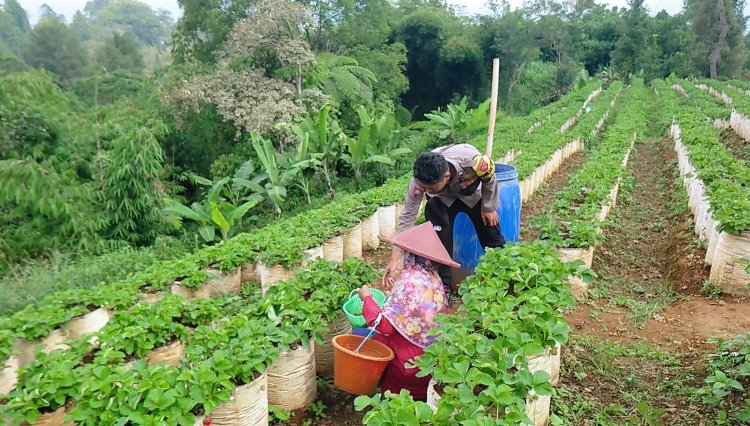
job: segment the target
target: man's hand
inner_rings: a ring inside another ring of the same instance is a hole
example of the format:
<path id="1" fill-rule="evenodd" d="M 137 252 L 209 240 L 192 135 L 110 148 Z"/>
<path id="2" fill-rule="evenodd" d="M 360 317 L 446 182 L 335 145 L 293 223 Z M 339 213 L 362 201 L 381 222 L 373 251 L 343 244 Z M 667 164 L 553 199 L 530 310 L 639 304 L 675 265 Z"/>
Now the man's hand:
<path id="1" fill-rule="evenodd" d="M 364 301 L 367 296 L 371 296 L 370 290 L 368 285 L 363 285 L 359 290 L 358 292 L 360 299 Z"/>
<path id="2" fill-rule="evenodd" d="M 483 222 L 486 226 L 497 226 L 499 222 L 499 218 L 496 211 L 486 212 L 482 211 L 481 213 L 481 217 Z"/>
<path id="3" fill-rule="evenodd" d="M 385 290 L 390 290 L 393 286 L 395 279 L 394 275 L 398 267 L 402 254 L 401 250 L 395 249 L 392 253 L 391 258 L 387 266 L 386 266 L 382 281 L 384 291 Z"/>

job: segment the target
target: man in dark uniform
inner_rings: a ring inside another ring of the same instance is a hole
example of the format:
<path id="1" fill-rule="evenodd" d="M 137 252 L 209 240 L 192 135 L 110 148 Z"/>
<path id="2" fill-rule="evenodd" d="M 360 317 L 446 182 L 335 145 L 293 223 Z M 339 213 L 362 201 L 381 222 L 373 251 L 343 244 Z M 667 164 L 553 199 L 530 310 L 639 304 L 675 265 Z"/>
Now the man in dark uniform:
<path id="1" fill-rule="evenodd" d="M 497 210 L 499 203 L 498 189 L 494 172 L 494 162 L 488 157 L 480 153 L 474 146 L 467 144 L 453 144 L 420 154 L 414 165 L 413 176 L 406 191 L 403 210 L 399 218 L 397 232 L 401 232 L 414 226 L 425 193 L 427 197 L 425 216 L 433 225 L 448 253 L 453 254 L 453 226 L 457 213 L 464 212 L 470 218 L 476 230 L 479 241 L 483 248 L 492 247 L 502 247 L 505 241 L 500 231 Z M 388 288 L 395 278 L 394 274 L 402 254 L 395 245 L 390 261 L 387 265 L 383 281 Z M 438 271 L 446 289 L 446 293 L 450 295 L 451 272 L 449 267 L 438 267 Z"/>

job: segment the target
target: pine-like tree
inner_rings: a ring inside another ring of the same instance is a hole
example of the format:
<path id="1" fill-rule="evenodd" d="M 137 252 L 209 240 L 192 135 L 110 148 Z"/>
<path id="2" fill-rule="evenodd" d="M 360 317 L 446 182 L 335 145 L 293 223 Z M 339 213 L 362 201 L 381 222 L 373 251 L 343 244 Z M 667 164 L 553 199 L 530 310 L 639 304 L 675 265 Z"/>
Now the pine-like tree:
<path id="1" fill-rule="evenodd" d="M 112 142 L 113 148 L 108 154 L 104 171 L 103 191 L 104 203 L 109 221 L 107 236 L 111 239 L 125 241 L 139 245 L 151 244 L 163 229 L 163 219 L 160 213 L 162 198 L 161 184 L 159 180 L 163 170 L 163 152 L 157 140 L 158 136 L 167 133 L 167 127 L 161 122 L 151 122 L 144 126 L 135 126 L 133 130 L 123 134 Z"/>

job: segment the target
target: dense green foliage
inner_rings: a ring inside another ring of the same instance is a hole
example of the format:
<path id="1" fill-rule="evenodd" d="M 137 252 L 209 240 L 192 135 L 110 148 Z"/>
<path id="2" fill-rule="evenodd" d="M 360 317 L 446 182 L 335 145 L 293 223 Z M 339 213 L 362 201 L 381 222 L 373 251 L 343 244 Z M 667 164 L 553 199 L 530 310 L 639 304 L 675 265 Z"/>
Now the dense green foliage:
<path id="1" fill-rule="evenodd" d="M 744 424 L 750 421 L 750 402 L 747 398 L 747 390 L 750 385 L 750 335 L 740 335 L 730 340 L 714 339 L 712 343 L 719 343 L 715 351 L 707 357 L 708 365 L 708 374 L 705 380 L 705 386 L 698 390 L 698 394 L 704 403 L 719 408 L 719 417 L 716 424 Z"/>
<path id="2" fill-rule="evenodd" d="M 149 246 L 161 236 L 176 234 L 211 244 L 367 189 L 407 173 L 417 152 L 447 142 L 470 141 L 481 148 L 488 106 L 490 59 L 501 59 L 499 120 L 495 152 L 499 157 L 514 149 L 522 178 L 546 161 L 546 155 L 576 137 L 587 137 L 615 95 L 611 89 L 593 100 L 594 113 L 583 115 L 575 127 L 552 138 L 546 136 L 569 118 L 595 86 L 587 75 L 600 75 L 605 89 L 615 80 L 641 76 L 647 81 L 671 74 L 705 76 L 720 26 L 714 2 L 690 0 L 682 13 L 649 15 L 642 2 L 633 0 L 625 9 L 592 3 L 529 2 L 515 10 L 495 2 L 490 15 L 466 17 L 441 1 L 332 0 L 296 3 L 286 0 L 179 1 L 183 14 L 177 20 L 136 0 L 91 0 L 67 22 L 47 6 L 34 26 L 16 0 L 6 0 L 0 8 L 0 173 L 3 179 L 0 230 L 0 275 L 17 271 L 27 261 L 53 256 L 74 257 Z M 742 77 L 747 54 L 741 34 L 745 24 L 740 3 L 725 0 L 729 32 L 717 63 L 720 77 Z M 266 259 L 291 264 L 300 260 L 270 251 Z M 211 191 L 208 184 L 227 180 L 221 191 Z M 525 133 L 530 126 L 539 124 L 536 133 Z"/>
<path id="3" fill-rule="evenodd" d="M 278 283 L 262 300 L 257 293 L 235 296 L 187 300 L 179 296 L 167 296 L 154 304 L 142 303 L 131 306 L 110 307 L 117 313 L 97 335 L 98 344 L 94 345 L 84 339 L 76 342 L 70 350 L 55 350 L 48 354 L 41 354 L 21 372 L 17 389 L 10 393 L 8 401 L 2 408 L 3 417 L 12 421 L 24 420 L 32 422 L 42 413 L 69 403 L 76 405 L 69 415 L 83 424 L 115 423 L 129 419 L 143 419 L 144 423 L 192 424 L 196 414 L 209 413 L 220 403 L 228 401 L 235 387 L 248 383 L 265 371 L 278 354 L 294 345 L 307 346 L 312 338 L 318 339 L 350 291 L 377 278 L 375 271 L 361 259 L 349 259 L 336 265 L 319 259 L 291 279 Z M 151 350 L 176 341 L 185 343 L 184 357 L 177 366 L 150 365 L 144 360 L 133 360 L 143 357 Z"/>
<path id="4" fill-rule="evenodd" d="M 654 83 L 660 94 L 662 121 L 665 125 L 675 122 L 681 129 L 681 140 L 687 149 L 690 162 L 696 169 L 698 176 L 704 183 L 714 219 L 720 231 L 733 232 L 741 232 L 750 229 L 750 216 L 746 213 L 750 207 L 750 193 L 746 190 L 750 182 L 750 168 L 745 160 L 736 158 L 730 150 L 722 143 L 719 130 L 714 127 L 712 122 L 714 118 L 727 117 L 730 111 L 713 100 L 692 90 L 689 97 L 679 96 L 674 90 L 666 88 L 663 81 Z M 684 86 L 690 90 L 690 82 L 684 82 Z"/>
<path id="5" fill-rule="evenodd" d="M 589 248 L 601 241 L 602 235 L 597 231 L 605 225 L 605 218 L 599 213 L 605 208 L 613 203 L 610 193 L 625 174 L 624 161 L 636 139 L 644 135 L 646 128 L 646 115 L 649 104 L 653 108 L 654 104 L 649 97 L 648 89 L 638 80 L 633 86 L 622 95 L 621 105 L 613 116 L 613 123 L 608 129 L 602 140 L 592 151 L 590 158 L 580 170 L 568 178 L 568 185 L 556 198 L 547 211 L 536 219 L 534 226 L 540 228 L 540 238 L 549 241 L 557 247 L 572 248 Z"/>
<path id="6" fill-rule="evenodd" d="M 357 409 L 372 408 L 364 417 L 365 425 L 432 424 L 482 424 L 505 425 L 531 424 L 524 411 L 529 391 L 543 397 L 554 393 L 546 371 L 530 371 L 527 362 L 529 357 L 540 354 L 559 343 L 567 343 L 569 328 L 561 312 L 575 304 L 567 279 L 571 275 L 580 276 L 590 282 L 592 274 L 578 262 L 567 264 L 559 262 L 555 249 L 541 243 L 522 243 L 490 250 L 482 257 L 476 271 L 461 287 L 463 303 L 457 313 L 440 317 L 438 327 L 432 332 L 441 336 L 414 362 L 420 369 L 419 375 L 431 375 L 433 381 L 442 387 L 442 394 L 435 414 L 423 403 L 414 401 L 409 394 L 361 397 L 356 400 Z"/>

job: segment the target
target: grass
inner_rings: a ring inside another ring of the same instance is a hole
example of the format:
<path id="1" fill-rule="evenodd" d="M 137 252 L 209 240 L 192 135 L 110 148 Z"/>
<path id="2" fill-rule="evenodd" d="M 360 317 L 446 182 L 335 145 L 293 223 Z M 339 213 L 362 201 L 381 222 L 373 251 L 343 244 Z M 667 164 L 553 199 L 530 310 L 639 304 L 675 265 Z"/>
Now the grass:
<path id="1" fill-rule="evenodd" d="M 98 256 L 77 257 L 67 254 L 56 253 L 48 259 L 32 263 L 12 270 L 0 279 L 0 315 L 9 315 L 32 303 L 36 302 L 57 291 L 79 288 L 90 288 L 125 278 L 128 274 L 145 269 L 156 261 L 173 258 L 188 253 L 197 248 L 197 242 L 187 242 L 168 237 L 161 237 L 153 247 L 123 250 Z"/>
<path id="2" fill-rule="evenodd" d="M 656 426 L 671 424 L 686 425 L 703 424 L 698 421 L 706 410 L 694 402 L 695 388 L 690 385 L 695 382 L 694 373 L 680 357 L 665 352 L 658 347 L 642 343 L 626 345 L 586 335 L 572 335 L 570 343 L 563 352 L 562 386 L 552 400 L 552 411 L 555 415 L 552 425 L 577 426 L 641 425 Z M 665 419 L 678 419 L 671 423 Z"/>
<path id="3" fill-rule="evenodd" d="M 626 295 L 617 295 L 610 299 L 608 305 L 613 306 L 624 307 L 628 309 L 627 319 L 641 330 L 645 325 L 645 321 L 652 318 L 676 301 L 677 297 L 670 282 L 663 282 L 654 287 L 655 293 L 645 293 L 644 289 L 637 285 L 631 289 L 631 292 L 638 293 L 647 300 L 639 300 Z"/>

